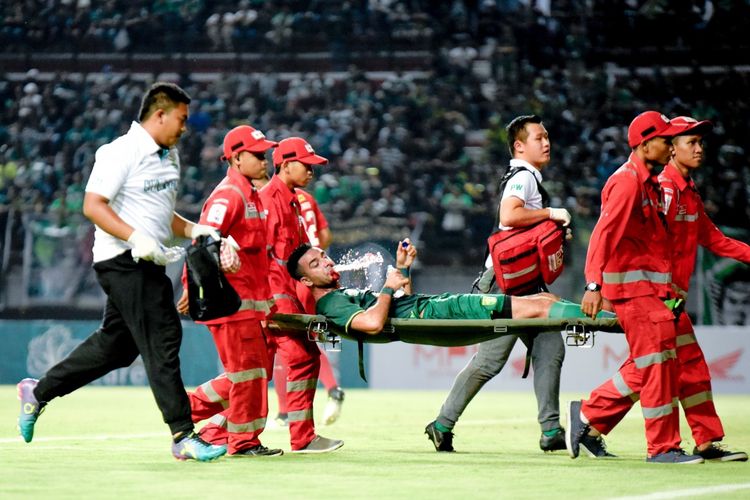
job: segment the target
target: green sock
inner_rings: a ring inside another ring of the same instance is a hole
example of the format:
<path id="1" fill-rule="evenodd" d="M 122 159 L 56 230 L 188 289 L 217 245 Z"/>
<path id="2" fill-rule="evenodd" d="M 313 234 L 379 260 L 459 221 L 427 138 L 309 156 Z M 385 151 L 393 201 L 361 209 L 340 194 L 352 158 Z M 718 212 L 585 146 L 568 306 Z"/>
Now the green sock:
<path id="1" fill-rule="evenodd" d="M 439 431 L 444 433 L 449 432 L 451 432 L 452 429 L 448 428 L 436 421 L 435 424 L 435 428 Z"/>
<path id="2" fill-rule="evenodd" d="M 545 431 L 542 431 L 542 432 L 546 437 L 550 437 L 554 436 L 559 433 L 563 431 L 562 430 L 561 428 L 557 428 L 549 430 Z"/>
<path id="3" fill-rule="evenodd" d="M 549 313 L 548 318 L 552 319 L 565 318 L 583 318 L 587 317 L 581 310 L 580 304 L 575 303 L 562 299 L 561 300 L 552 304 Z M 607 311 L 601 311 L 596 315 L 597 319 L 604 319 L 617 317 L 614 313 Z"/>

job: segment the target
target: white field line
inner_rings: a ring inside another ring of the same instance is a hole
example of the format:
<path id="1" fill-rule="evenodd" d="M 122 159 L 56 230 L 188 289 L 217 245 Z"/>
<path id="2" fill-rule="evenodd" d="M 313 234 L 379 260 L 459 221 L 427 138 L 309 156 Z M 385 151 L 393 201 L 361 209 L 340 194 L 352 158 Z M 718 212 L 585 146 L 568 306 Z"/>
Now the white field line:
<path id="1" fill-rule="evenodd" d="M 709 495 L 723 493 L 727 493 L 741 490 L 750 489 L 750 483 L 740 483 L 736 484 L 717 485 L 679 490 L 666 491 L 632 496 L 615 497 L 611 500 L 665 500 L 678 498 L 704 496 Z"/>
<path id="2" fill-rule="evenodd" d="M 79 435 L 63 436 L 35 437 L 32 442 L 35 443 L 54 442 L 67 441 L 97 441 L 120 440 L 143 439 L 147 438 L 162 437 L 169 439 L 169 433 L 160 432 L 160 433 L 127 434 L 107 435 L 87 435 L 83 436 Z M 9 443 L 23 442 L 21 436 L 10 438 L 0 438 L 0 444 Z"/>

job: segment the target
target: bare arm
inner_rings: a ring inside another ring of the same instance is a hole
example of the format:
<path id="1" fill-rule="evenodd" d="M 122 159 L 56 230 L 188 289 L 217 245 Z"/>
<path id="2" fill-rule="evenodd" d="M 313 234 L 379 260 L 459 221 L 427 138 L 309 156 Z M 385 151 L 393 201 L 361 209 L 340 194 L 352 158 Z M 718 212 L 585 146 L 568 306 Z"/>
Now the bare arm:
<path id="1" fill-rule="evenodd" d="M 363 312 L 353 317 L 349 328 L 368 334 L 373 335 L 379 333 L 383 328 L 388 318 L 388 313 L 393 299 L 391 294 L 381 292 L 379 295 L 375 304 Z M 396 290 L 407 285 L 408 280 L 401 275 L 397 270 L 393 270 L 387 277 L 385 282 L 384 287 L 392 290 Z"/>
<path id="2" fill-rule="evenodd" d="M 83 208 L 83 214 L 93 223 L 106 232 L 126 242 L 134 231 L 134 228 L 129 225 L 118 216 L 114 211 L 109 204 L 109 200 L 103 196 L 92 192 L 86 192 L 84 197 Z"/>
<path id="3" fill-rule="evenodd" d="M 514 196 L 509 196 L 502 200 L 500 207 L 500 222 L 503 226 L 512 227 L 524 227 L 532 225 L 545 220 L 550 219 L 550 211 L 548 208 L 536 209 L 527 209 L 523 200 Z"/>
<path id="4" fill-rule="evenodd" d="M 318 234 L 319 244 L 321 249 L 327 249 L 333 241 L 333 237 L 332 232 L 327 226 L 326 228 L 319 230 Z"/>
<path id="5" fill-rule="evenodd" d="M 195 224 L 189 221 L 177 213 L 173 211 L 173 217 L 172 221 L 171 226 L 172 231 L 175 236 L 190 238 L 192 229 Z"/>
<path id="6" fill-rule="evenodd" d="M 417 250 L 410 242 L 409 238 L 405 238 L 403 241 L 399 241 L 396 253 L 396 264 L 400 274 L 407 280 L 407 284 L 402 287 L 406 295 L 412 295 L 412 286 L 410 272 L 410 268 L 417 256 Z"/>

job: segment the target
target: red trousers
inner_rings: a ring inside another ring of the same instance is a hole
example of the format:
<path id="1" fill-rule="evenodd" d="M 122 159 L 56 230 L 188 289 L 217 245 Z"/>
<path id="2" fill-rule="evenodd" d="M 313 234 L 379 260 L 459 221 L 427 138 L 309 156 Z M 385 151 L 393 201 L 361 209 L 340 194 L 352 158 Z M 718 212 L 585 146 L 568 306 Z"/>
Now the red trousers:
<path id="1" fill-rule="evenodd" d="M 267 398 L 267 391 L 269 364 L 267 346 L 260 322 L 256 319 L 247 319 L 209 326 L 226 373 L 201 385 L 195 392 L 189 394 L 193 421 L 197 422 L 211 417 L 211 423 L 221 423 L 225 434 L 221 441 L 228 442 L 228 452 L 231 454 L 260 444 L 259 434 L 264 430 L 268 411 Z M 207 434 L 203 437 L 210 441 L 215 441 Z"/>
<path id="2" fill-rule="evenodd" d="M 696 339 L 693 326 L 688 315 L 685 313 L 680 316 L 677 326 L 677 357 L 679 365 L 679 398 L 695 442 L 698 445 L 723 439 L 724 435 L 724 430 L 713 401 L 710 372 L 702 351 Z"/>
<path id="3" fill-rule="evenodd" d="M 275 380 L 274 387 L 278 400 L 279 413 L 287 413 L 287 397 L 286 386 L 287 372 L 287 367 L 283 364 L 281 356 L 277 356 L 273 368 L 273 379 Z M 338 387 L 338 383 L 329 359 L 325 352 L 321 349 L 319 378 L 325 389 L 328 390 Z"/>
<path id="4" fill-rule="evenodd" d="M 313 402 L 317 385 L 320 368 L 320 351 L 315 342 L 308 340 L 303 332 L 273 332 L 268 338 L 269 358 L 273 360 L 278 355 L 281 359 L 281 363 L 287 367 L 286 387 L 287 397 L 287 410 L 291 449 L 295 450 L 303 448 L 316 437 L 313 416 Z M 284 380 L 276 380 L 276 384 L 283 384 Z"/>
<path id="5" fill-rule="evenodd" d="M 611 301 L 624 331 L 631 352 L 614 377 L 593 390 L 588 400 L 583 401 L 582 412 L 592 427 L 604 434 L 612 430 L 632 406 L 640 398 L 645 424 L 648 456 L 654 456 L 680 447 L 678 399 L 678 369 L 676 347 L 676 333 L 674 316 L 658 298 L 650 296 Z"/>

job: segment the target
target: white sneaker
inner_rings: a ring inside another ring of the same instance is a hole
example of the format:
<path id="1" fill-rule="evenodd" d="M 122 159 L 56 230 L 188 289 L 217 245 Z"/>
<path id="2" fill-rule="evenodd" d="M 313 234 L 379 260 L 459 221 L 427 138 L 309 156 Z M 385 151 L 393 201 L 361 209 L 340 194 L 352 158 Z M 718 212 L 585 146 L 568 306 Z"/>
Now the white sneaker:
<path id="1" fill-rule="evenodd" d="M 344 391 L 338 387 L 329 390 L 329 398 L 324 410 L 322 419 L 323 425 L 331 425 L 337 421 L 341 414 L 342 405 L 344 400 Z"/>

